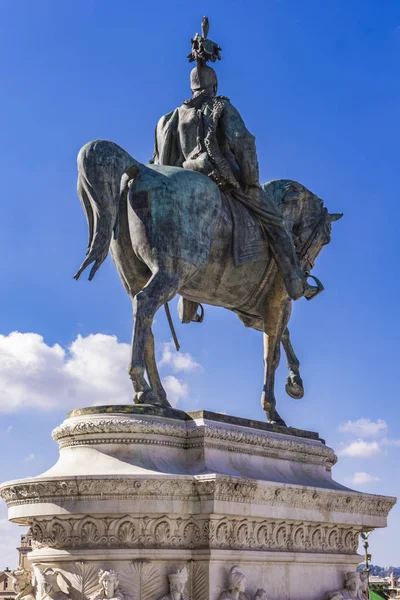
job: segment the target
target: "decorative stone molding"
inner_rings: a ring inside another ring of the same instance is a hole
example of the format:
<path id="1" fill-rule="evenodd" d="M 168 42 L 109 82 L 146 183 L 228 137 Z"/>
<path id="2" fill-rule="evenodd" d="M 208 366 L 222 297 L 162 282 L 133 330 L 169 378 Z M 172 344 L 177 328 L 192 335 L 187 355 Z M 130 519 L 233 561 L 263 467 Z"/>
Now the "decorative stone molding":
<path id="1" fill-rule="evenodd" d="M 351 527 L 303 522 L 248 518 L 238 519 L 233 518 L 175 517 L 166 516 L 156 517 L 126 515 L 120 518 L 96 518 L 89 516 L 71 519 L 57 517 L 47 520 L 34 520 L 31 527 L 34 549 L 45 547 L 59 549 L 85 548 L 167 548 L 190 549 L 199 548 L 315 552 L 352 554 L 357 552 L 359 530 Z"/>
<path id="2" fill-rule="evenodd" d="M 268 456 L 289 459 L 298 462 L 303 462 L 317 464 L 324 464 L 329 470 L 337 462 L 337 458 L 333 450 L 320 442 L 311 441 L 275 434 L 246 431 L 207 424 L 202 426 L 188 425 L 188 448 L 203 446 L 205 440 L 208 447 L 218 447 L 220 444 L 210 444 L 209 440 L 241 445 L 235 450 L 245 454 L 262 454 L 267 451 Z M 230 451 L 234 452 L 235 448 L 230 446 Z"/>
<path id="3" fill-rule="evenodd" d="M 117 417 L 106 419 L 87 419 L 72 423 L 64 423 L 53 430 L 52 435 L 53 439 L 59 442 L 65 438 L 98 434 L 147 434 L 169 436 L 181 438 L 186 438 L 186 429 L 185 424 L 181 425 L 173 425 L 169 423 L 161 423 L 156 421 L 140 419 L 118 418 Z"/>
<path id="4" fill-rule="evenodd" d="M 358 513 L 386 517 L 396 502 L 396 498 L 392 497 L 369 494 L 350 493 L 345 491 L 333 490 L 326 490 L 322 488 L 307 488 L 300 486 L 289 486 L 262 485 L 255 481 L 223 477 L 212 479 L 207 475 L 203 476 L 196 476 L 197 482 L 197 492 L 202 496 L 221 501 L 234 501 L 238 502 L 264 504 L 272 506 L 286 506 L 303 509 L 314 509 L 324 511 L 334 511 L 346 513 Z"/>
<path id="5" fill-rule="evenodd" d="M 54 479 L 35 481 L 28 483 L 18 483 L 4 487 L 0 491 L 0 497 L 10 506 L 40 502 L 54 502 L 68 499 L 72 500 L 129 499 L 147 499 L 151 498 L 162 499 L 175 499 L 186 500 L 198 497 L 196 490 L 196 481 L 188 479 L 137 479 L 120 477 L 118 478 L 95 478 L 64 480 L 54 480 Z"/>
<path id="6" fill-rule="evenodd" d="M 263 485 L 254 480 L 246 480 L 228 477 L 213 477 L 200 475 L 192 479 L 169 479 L 165 478 L 141 479 L 118 477 L 55 480 L 51 479 L 17 483 L 3 487 L 0 491 L 0 496 L 9 507 L 42 502 L 53 503 L 69 500 L 106 500 L 110 499 L 129 500 L 165 499 L 187 501 L 202 498 L 230 502 L 261 504 L 272 506 L 286 506 L 295 508 L 363 514 L 386 517 L 395 503 L 396 498 L 369 494 L 350 493 L 345 491 L 332 491 L 319 488 L 306 488 L 301 486 Z"/>

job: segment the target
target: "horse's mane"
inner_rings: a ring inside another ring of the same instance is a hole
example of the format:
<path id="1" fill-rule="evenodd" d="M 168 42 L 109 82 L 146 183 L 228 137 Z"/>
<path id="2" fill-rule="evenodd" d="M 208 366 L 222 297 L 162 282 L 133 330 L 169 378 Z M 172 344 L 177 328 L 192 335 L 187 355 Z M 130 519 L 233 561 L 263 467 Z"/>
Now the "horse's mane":
<path id="1" fill-rule="evenodd" d="M 315 215 L 320 213 L 323 207 L 323 201 L 300 183 L 293 180 L 278 179 L 272 180 L 262 185 L 263 190 L 268 196 L 272 202 L 278 206 L 283 214 L 288 217 L 291 222 L 295 224 L 291 217 L 294 211 L 290 208 L 294 208 L 293 203 L 296 203 L 297 224 L 301 223 L 302 229 L 313 225 L 315 221 Z"/>

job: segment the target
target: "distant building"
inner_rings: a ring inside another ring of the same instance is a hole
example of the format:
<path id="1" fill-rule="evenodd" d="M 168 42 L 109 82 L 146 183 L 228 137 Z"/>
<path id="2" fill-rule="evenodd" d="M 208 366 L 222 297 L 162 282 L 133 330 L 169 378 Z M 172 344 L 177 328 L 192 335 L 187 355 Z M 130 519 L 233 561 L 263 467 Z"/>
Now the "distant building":
<path id="1" fill-rule="evenodd" d="M 8 598 L 15 598 L 15 594 L 13 590 L 11 585 L 11 581 L 6 573 L 10 573 L 10 569 L 7 567 L 4 571 L 0 571 L 0 600 L 4 600 Z"/>
<path id="2" fill-rule="evenodd" d="M 32 549 L 32 537 L 29 531 L 27 534 L 21 535 L 21 544 L 17 549 L 19 553 L 19 561 L 18 568 L 21 568 L 29 570 L 31 567 L 27 555 Z M 4 600 L 8 599 L 13 600 L 16 595 L 12 587 L 11 581 L 8 574 L 12 571 L 7 566 L 4 571 L 0 571 L 0 600 Z"/>

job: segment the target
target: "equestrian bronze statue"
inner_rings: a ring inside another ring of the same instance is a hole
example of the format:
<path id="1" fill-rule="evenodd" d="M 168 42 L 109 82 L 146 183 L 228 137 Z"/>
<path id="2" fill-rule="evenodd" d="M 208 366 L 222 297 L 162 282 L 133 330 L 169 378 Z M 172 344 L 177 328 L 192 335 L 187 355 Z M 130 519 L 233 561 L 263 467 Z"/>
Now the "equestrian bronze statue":
<path id="1" fill-rule="evenodd" d="M 220 47 L 208 37 L 208 20 L 203 18 L 202 33 L 193 38 L 189 60 L 197 62 L 190 75 L 192 96 L 178 108 L 162 117 L 156 127 L 155 152 L 150 164 L 141 164 L 120 147 L 109 141 L 98 140 L 83 146 L 78 157 L 78 193 L 89 224 L 89 243 L 86 257 L 76 276 L 94 262 L 88 279 L 92 279 L 110 251 L 124 286 L 133 301 L 134 327 L 129 374 L 133 382 L 135 403 L 169 406 L 156 365 L 152 323 L 157 310 L 179 293 L 181 319 L 185 322 L 201 320 L 198 310 L 204 304 L 224 307 L 236 313 L 245 325 L 264 333 L 265 369 L 262 404 L 269 421 L 285 425 L 275 408 L 274 379 L 279 362 L 281 342 L 286 352 L 290 373 L 285 389 L 293 398 L 301 398 L 304 392 L 297 358 L 292 348 L 287 327 L 291 312 L 291 302 L 304 296 L 309 300 L 322 291 L 323 286 L 310 272 L 321 249 L 330 242 L 331 226 L 342 214 L 330 214 L 320 198 L 295 181 L 275 180 L 260 186 L 255 139 L 247 129 L 239 113 L 227 97 L 217 95 L 218 80 L 215 71 L 206 63 L 220 58 Z M 309 276 L 315 281 L 315 286 L 308 283 Z"/>

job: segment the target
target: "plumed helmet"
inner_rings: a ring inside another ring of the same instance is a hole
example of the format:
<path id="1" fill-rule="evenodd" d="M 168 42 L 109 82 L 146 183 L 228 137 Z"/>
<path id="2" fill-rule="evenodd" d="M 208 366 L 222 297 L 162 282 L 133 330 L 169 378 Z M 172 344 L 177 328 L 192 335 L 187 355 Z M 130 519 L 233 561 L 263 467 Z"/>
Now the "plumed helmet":
<path id="1" fill-rule="evenodd" d="M 218 86 L 218 80 L 217 75 L 214 69 L 206 65 L 201 65 L 203 66 L 193 68 L 190 75 L 190 86 L 193 93 L 209 88 L 213 90 L 215 94 Z"/>
<path id="2" fill-rule="evenodd" d="M 354 580 L 359 579 L 360 575 L 359 572 L 348 572 L 346 573 L 345 574 L 345 579 L 346 581 L 350 581 Z"/>
<path id="3" fill-rule="evenodd" d="M 228 579 L 230 585 L 235 587 L 237 586 L 246 579 L 244 574 L 238 569 L 241 568 L 237 565 L 234 565 L 230 570 L 229 572 Z"/>
<path id="4" fill-rule="evenodd" d="M 188 579 L 188 573 L 186 567 L 185 567 L 175 572 L 177 573 L 172 573 L 168 575 L 169 583 L 173 584 L 177 582 L 181 582 L 185 583 Z"/>

